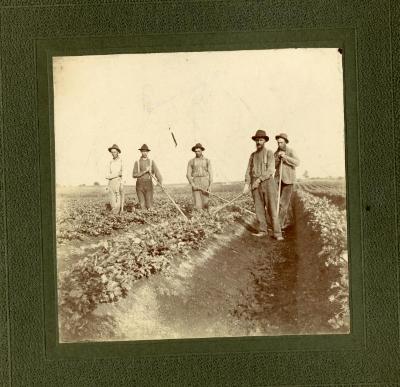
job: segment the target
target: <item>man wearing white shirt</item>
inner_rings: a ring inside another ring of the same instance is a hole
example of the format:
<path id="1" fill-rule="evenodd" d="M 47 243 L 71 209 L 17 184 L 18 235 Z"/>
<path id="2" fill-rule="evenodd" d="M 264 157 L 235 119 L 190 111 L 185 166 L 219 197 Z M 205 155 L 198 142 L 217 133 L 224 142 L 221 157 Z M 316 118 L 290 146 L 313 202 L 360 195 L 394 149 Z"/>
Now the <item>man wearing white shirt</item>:
<path id="1" fill-rule="evenodd" d="M 123 211 L 123 184 L 122 180 L 123 172 L 123 165 L 121 157 L 119 155 L 121 151 L 117 144 L 115 144 L 108 148 L 108 151 L 112 154 L 112 159 L 109 163 L 108 171 L 106 175 L 108 182 L 109 199 L 112 211 L 115 214 L 121 214 Z"/>

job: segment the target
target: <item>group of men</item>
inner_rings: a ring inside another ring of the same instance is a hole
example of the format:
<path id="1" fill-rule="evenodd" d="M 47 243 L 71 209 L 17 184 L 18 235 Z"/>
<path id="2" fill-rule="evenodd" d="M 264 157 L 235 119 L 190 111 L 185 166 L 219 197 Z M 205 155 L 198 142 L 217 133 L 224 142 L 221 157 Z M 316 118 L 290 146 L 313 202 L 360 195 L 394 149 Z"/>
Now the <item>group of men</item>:
<path id="1" fill-rule="evenodd" d="M 295 169 L 299 164 L 299 159 L 292 148 L 287 146 L 289 142 L 287 134 L 281 133 L 275 136 L 277 143 L 277 150 L 274 152 L 264 146 L 270 139 L 264 130 L 258 130 L 252 138 L 256 144 L 256 150 L 250 156 L 245 176 L 244 194 L 251 192 L 260 229 L 253 235 L 260 236 L 268 235 L 270 230 L 273 237 L 279 240 L 283 240 L 282 231 L 286 226 L 286 219 L 296 177 Z M 210 160 L 202 155 L 205 150 L 202 144 L 198 143 L 191 148 L 196 156 L 188 161 L 186 178 L 191 186 L 195 209 L 207 209 L 213 181 L 213 174 Z M 141 156 L 134 164 L 132 177 L 136 179 L 136 191 L 141 209 L 153 210 L 153 201 L 154 185 L 162 185 L 162 176 L 155 162 L 149 158 L 150 148 L 144 143 L 139 149 Z M 122 213 L 124 204 L 123 171 L 123 165 L 120 155 L 121 149 L 115 144 L 107 149 L 112 155 L 107 175 L 110 205 L 114 213 Z"/>

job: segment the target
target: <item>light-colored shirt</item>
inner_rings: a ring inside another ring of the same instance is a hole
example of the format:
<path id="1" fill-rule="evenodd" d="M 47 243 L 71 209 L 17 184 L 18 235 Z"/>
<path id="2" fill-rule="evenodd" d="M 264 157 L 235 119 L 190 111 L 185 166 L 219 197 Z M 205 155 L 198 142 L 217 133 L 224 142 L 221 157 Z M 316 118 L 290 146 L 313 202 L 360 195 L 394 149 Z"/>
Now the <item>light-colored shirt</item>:
<path id="1" fill-rule="evenodd" d="M 245 181 L 248 185 L 258 178 L 262 181 L 266 180 L 273 176 L 275 171 L 275 162 L 274 153 L 270 150 L 266 148 L 261 149 L 263 150 L 253 152 L 250 156 L 245 176 Z"/>
<path id="2" fill-rule="evenodd" d="M 189 160 L 187 168 L 187 173 L 186 177 L 191 185 L 194 177 L 208 177 L 210 185 L 212 183 L 213 179 L 212 169 L 210 160 L 202 156 L 200 157 L 196 157 L 190 160 Z"/>
<path id="3" fill-rule="evenodd" d="M 156 176 L 157 180 L 162 184 L 162 177 L 156 163 L 148 158 L 144 159 L 142 156 L 138 161 L 135 161 L 133 170 L 132 177 L 137 179 L 138 182 L 141 181 L 151 180 L 151 177 L 149 173 L 146 173 L 142 175 L 140 174 L 143 172 L 151 165 L 151 173 Z"/>
<path id="4" fill-rule="evenodd" d="M 122 160 L 120 156 L 119 156 L 115 159 L 113 159 L 109 162 L 108 169 L 106 176 L 107 179 L 113 179 L 118 177 L 122 177 L 123 173 L 123 164 Z"/>

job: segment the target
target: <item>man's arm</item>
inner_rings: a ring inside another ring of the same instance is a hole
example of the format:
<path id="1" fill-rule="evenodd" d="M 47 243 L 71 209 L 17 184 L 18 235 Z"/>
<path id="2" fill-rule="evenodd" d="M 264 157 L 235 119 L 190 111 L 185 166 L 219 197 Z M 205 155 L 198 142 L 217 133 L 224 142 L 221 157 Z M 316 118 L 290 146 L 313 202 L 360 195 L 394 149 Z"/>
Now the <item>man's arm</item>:
<path id="1" fill-rule="evenodd" d="M 187 168 L 187 172 L 186 176 L 190 184 L 193 185 L 192 170 L 192 160 L 189 160 Z"/>
<path id="2" fill-rule="evenodd" d="M 277 150 L 274 154 L 275 162 L 275 169 L 279 169 L 280 165 L 280 158 L 278 154 L 278 152 Z"/>
<path id="3" fill-rule="evenodd" d="M 158 168 L 155 162 L 153 160 L 152 162 L 152 167 L 153 171 L 152 171 L 153 173 L 156 177 L 159 183 L 162 184 L 162 177 Z"/>
<path id="4" fill-rule="evenodd" d="M 283 156 L 283 162 L 287 164 L 294 167 L 298 167 L 300 163 L 299 159 L 296 154 L 292 149 L 290 152 L 290 156 L 287 155 L 287 154 Z"/>
<path id="5" fill-rule="evenodd" d="M 138 163 L 139 162 L 135 161 L 133 170 L 132 175 L 133 178 L 137 178 L 143 175 L 141 174 L 143 173 L 139 173 L 139 168 Z"/>
<path id="6" fill-rule="evenodd" d="M 208 166 L 209 180 L 209 184 L 210 186 L 213 182 L 213 172 L 211 164 L 211 162 L 208 158 L 207 160 L 208 162 Z"/>
<path id="7" fill-rule="evenodd" d="M 249 159 L 248 164 L 245 175 L 245 182 L 246 184 L 250 184 L 251 178 L 251 168 L 252 154 Z"/>
<path id="8" fill-rule="evenodd" d="M 110 180 L 111 176 L 110 178 L 111 173 L 111 169 L 110 162 L 108 162 L 107 167 L 107 172 L 105 176 L 106 179 L 109 180 Z"/>
<path id="9" fill-rule="evenodd" d="M 253 155 L 251 155 L 249 159 L 248 164 L 245 175 L 245 184 L 242 192 L 244 193 L 242 194 L 247 194 L 249 191 L 250 190 L 249 187 L 251 179 L 251 174 L 250 176 L 251 171 L 251 167 L 252 159 Z"/>

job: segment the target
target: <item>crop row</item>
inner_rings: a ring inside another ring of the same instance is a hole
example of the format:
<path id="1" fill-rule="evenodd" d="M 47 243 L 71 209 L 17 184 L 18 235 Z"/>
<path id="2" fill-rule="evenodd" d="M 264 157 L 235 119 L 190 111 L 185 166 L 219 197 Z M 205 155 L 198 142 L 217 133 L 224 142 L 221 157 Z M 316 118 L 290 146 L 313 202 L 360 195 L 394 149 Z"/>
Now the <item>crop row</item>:
<path id="1" fill-rule="evenodd" d="M 59 284 L 60 330 L 64 340 L 79 337 L 86 337 L 96 324 L 90 324 L 94 317 L 93 313 L 99 304 L 116 302 L 127 295 L 133 281 L 152 275 L 168 266 L 175 256 L 187 254 L 190 249 L 198 249 L 203 246 L 207 238 L 222 231 L 224 226 L 234 220 L 241 212 L 224 210 L 214 216 L 206 213 L 201 214 L 193 213 L 189 222 L 176 215 L 176 210 L 165 204 L 158 209 L 163 215 L 163 221 L 144 228 L 131 227 L 123 234 L 91 246 L 93 252 L 88 254 L 59 275 Z"/>
<path id="2" fill-rule="evenodd" d="M 64 200 L 57 208 L 57 240 L 58 244 L 63 244 L 71 240 L 83 240 L 89 236 L 94 237 L 111 235 L 114 230 L 124 230 L 129 228 L 132 224 L 155 225 L 180 216 L 175 208 L 168 198 L 159 195 L 156 199 L 155 207 L 153 211 L 142 211 L 134 198 L 128 198 L 125 207 L 125 212 L 120 215 L 115 215 L 106 209 L 105 202 L 101 199 Z M 176 201 L 186 215 L 190 217 L 192 212 L 192 203 L 191 196 L 187 194 L 176 195 Z M 251 211 L 252 205 L 250 198 L 244 198 L 229 208 L 237 212 L 245 208 Z M 224 203 L 218 199 L 213 198 L 209 204 L 214 208 Z M 236 195 L 233 193 L 220 193 L 225 200 L 230 200 Z"/>
<path id="3" fill-rule="evenodd" d="M 324 260 L 326 266 L 334 266 L 338 268 L 340 276 L 338 281 L 331 284 L 331 294 L 328 299 L 332 304 L 336 304 L 338 312 L 328 322 L 333 328 L 338 329 L 343 327 L 348 328 L 349 324 L 349 303 L 348 280 L 348 263 L 347 240 L 347 232 L 346 211 L 340 209 L 324 197 L 318 197 L 299 188 L 297 192 L 297 196 L 302 204 L 304 212 L 307 216 L 308 225 L 318 237 L 320 243 L 321 249 L 319 253 L 319 257 Z"/>

